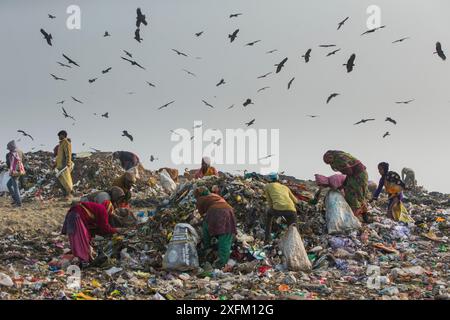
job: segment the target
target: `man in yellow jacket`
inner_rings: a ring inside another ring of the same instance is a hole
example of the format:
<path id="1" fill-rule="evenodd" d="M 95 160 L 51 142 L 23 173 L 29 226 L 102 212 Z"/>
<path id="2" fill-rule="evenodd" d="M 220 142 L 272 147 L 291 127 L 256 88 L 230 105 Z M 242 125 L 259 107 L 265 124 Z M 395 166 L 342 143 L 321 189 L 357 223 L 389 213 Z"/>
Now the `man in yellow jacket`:
<path id="1" fill-rule="evenodd" d="M 57 152 L 56 161 L 56 168 L 58 171 L 58 179 L 64 191 L 67 198 L 71 197 L 73 189 L 73 183 L 71 173 L 73 168 L 72 155 L 72 148 L 70 140 L 67 137 L 67 132 L 63 130 L 58 133 L 59 140 L 60 140 Z"/>
<path id="2" fill-rule="evenodd" d="M 271 238 L 272 223 L 273 219 L 279 217 L 283 217 L 286 219 L 288 226 L 297 222 L 297 213 L 296 204 L 298 203 L 298 199 L 293 195 L 291 191 L 288 187 L 283 185 L 278 182 L 278 174 L 274 173 L 269 175 L 270 182 L 265 187 L 265 195 L 268 202 L 269 208 L 267 214 L 266 226 L 265 235 L 265 241 L 266 243 L 270 242 Z"/>

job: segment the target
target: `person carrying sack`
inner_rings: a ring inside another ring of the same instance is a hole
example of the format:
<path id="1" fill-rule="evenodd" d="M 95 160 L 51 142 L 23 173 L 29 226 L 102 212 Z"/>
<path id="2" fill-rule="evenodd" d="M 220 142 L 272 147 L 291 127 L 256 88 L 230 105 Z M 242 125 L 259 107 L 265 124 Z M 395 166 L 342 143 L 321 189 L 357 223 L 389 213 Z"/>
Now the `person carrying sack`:
<path id="1" fill-rule="evenodd" d="M 24 166 L 22 160 L 22 152 L 18 149 L 14 140 L 7 143 L 7 148 L 9 152 L 6 157 L 6 162 L 9 169 L 10 180 L 7 183 L 7 187 L 13 199 L 13 204 L 18 207 L 21 207 L 22 203 L 20 195 L 19 184 L 18 180 L 21 176 L 25 175 L 25 171 Z"/>

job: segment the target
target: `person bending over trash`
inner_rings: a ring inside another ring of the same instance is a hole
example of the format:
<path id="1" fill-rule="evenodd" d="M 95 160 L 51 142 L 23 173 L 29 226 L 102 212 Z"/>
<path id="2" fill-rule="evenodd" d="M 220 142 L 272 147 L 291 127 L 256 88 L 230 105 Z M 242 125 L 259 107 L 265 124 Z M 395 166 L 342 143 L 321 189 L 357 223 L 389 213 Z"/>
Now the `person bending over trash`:
<path id="1" fill-rule="evenodd" d="M 113 181 L 113 187 L 115 186 L 121 188 L 125 194 L 124 199 L 128 205 L 129 201 L 130 202 L 132 195 L 131 191 L 133 187 L 136 183 L 136 179 L 135 175 L 130 172 L 126 172 L 118 178 Z"/>
<path id="2" fill-rule="evenodd" d="M 343 187 L 345 194 L 345 199 L 350 206 L 355 216 L 368 222 L 367 212 L 368 180 L 368 175 L 365 166 L 357 159 L 351 155 L 342 151 L 330 150 L 324 154 L 323 159 L 326 164 L 329 164 L 334 171 L 340 172 L 346 176 Z"/>
<path id="3" fill-rule="evenodd" d="M 9 174 L 10 178 L 7 183 L 7 187 L 11 196 L 13 200 L 13 204 L 18 207 L 21 207 L 22 203 L 20 195 L 19 178 L 25 174 L 24 166 L 22 161 L 23 157 L 23 152 L 18 149 L 14 140 L 7 143 L 7 148 L 9 152 L 6 156 L 6 164 L 9 170 Z"/>
<path id="4" fill-rule="evenodd" d="M 218 172 L 217 172 L 216 168 L 212 167 L 211 164 L 211 159 L 208 157 L 203 157 L 202 160 L 201 168 L 199 169 L 195 175 L 195 178 L 198 179 L 202 178 L 206 176 L 218 176 Z"/>
<path id="5" fill-rule="evenodd" d="M 73 168 L 72 155 L 72 146 L 70 141 L 67 137 L 67 132 L 63 130 L 58 133 L 59 140 L 60 140 L 57 152 L 56 159 L 55 167 L 58 171 L 58 180 L 68 200 L 71 198 L 73 190 L 73 183 L 71 173 Z"/>
<path id="6" fill-rule="evenodd" d="M 125 199 L 125 192 L 119 187 L 113 186 L 110 191 L 99 191 L 89 194 L 85 196 L 81 197 L 80 202 L 93 202 L 99 204 L 101 204 L 106 201 L 110 202 L 111 205 L 114 210 L 116 209 L 123 208 L 127 207 L 127 202 Z"/>
<path id="7" fill-rule="evenodd" d="M 293 194 L 289 188 L 279 183 L 279 176 L 275 173 L 269 174 L 270 183 L 266 184 L 265 189 L 265 194 L 269 207 L 267 213 L 265 236 L 265 243 L 270 243 L 271 239 L 272 222 L 274 218 L 283 217 L 286 219 L 288 226 L 297 222 L 297 212 L 296 205 L 299 201 Z"/>
<path id="8" fill-rule="evenodd" d="M 416 179 L 415 178 L 415 173 L 412 169 L 408 168 L 403 168 L 401 172 L 401 178 L 404 182 L 407 188 L 412 189 L 416 187 L 417 183 Z"/>
<path id="9" fill-rule="evenodd" d="M 110 213 L 108 213 L 108 201 L 106 201 L 102 204 L 99 204 L 91 202 L 80 202 L 73 204 L 66 215 L 62 230 L 62 234 L 67 235 L 69 239 L 70 246 L 72 253 L 75 257 L 79 258 L 82 263 L 87 263 L 93 260 L 93 249 L 91 246 L 91 239 L 97 234 L 104 236 L 124 231 L 122 229 L 114 228 L 109 224 Z"/>
<path id="10" fill-rule="evenodd" d="M 138 156 L 135 154 L 131 152 L 125 151 L 117 151 L 113 153 L 113 159 L 115 160 L 119 160 L 123 169 L 127 171 L 138 166 L 140 164 L 140 160 Z"/>
<path id="11" fill-rule="evenodd" d="M 389 164 L 385 162 L 378 163 L 378 169 L 381 176 L 377 190 L 374 193 L 371 201 L 377 200 L 384 186 L 389 198 L 387 213 L 388 217 L 397 221 L 410 222 L 414 222 L 409 216 L 407 211 L 403 204 L 403 191 L 405 188 L 405 184 L 401 179 L 399 174 L 393 171 L 389 171 Z"/>
<path id="12" fill-rule="evenodd" d="M 234 235 L 237 233 L 236 225 L 236 221 L 233 208 L 220 196 L 218 194 L 210 193 L 207 188 L 202 187 L 197 189 L 193 192 L 197 202 L 196 204 L 198 212 L 204 217 L 202 229 L 203 233 L 203 244 L 205 252 L 211 247 L 211 237 L 216 237 L 218 241 L 218 254 L 219 258 L 214 267 L 222 268 L 226 265 L 230 257 L 233 240 Z"/>

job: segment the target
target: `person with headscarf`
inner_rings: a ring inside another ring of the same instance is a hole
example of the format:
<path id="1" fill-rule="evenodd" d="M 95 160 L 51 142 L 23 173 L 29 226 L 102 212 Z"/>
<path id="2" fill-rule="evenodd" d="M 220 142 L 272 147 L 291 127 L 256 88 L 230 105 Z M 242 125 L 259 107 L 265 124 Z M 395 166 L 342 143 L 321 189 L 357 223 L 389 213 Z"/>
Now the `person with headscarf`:
<path id="1" fill-rule="evenodd" d="M 20 194 L 19 183 L 19 178 L 25 174 L 25 170 L 22 162 L 23 154 L 17 147 L 14 140 L 7 143 L 7 148 L 9 152 L 6 156 L 6 163 L 9 170 L 9 174 L 10 178 L 7 183 L 7 187 L 11 196 L 13 200 L 13 204 L 19 207 L 22 205 Z"/>
<path id="2" fill-rule="evenodd" d="M 129 201 L 130 202 L 132 195 L 131 191 L 133 187 L 136 183 L 136 178 L 134 174 L 130 172 L 125 172 L 125 173 L 116 179 L 114 180 L 112 185 L 121 188 L 125 194 L 124 199 L 128 205 Z"/>
<path id="3" fill-rule="evenodd" d="M 367 218 L 368 174 L 366 168 L 359 160 L 346 152 L 334 150 L 329 150 L 324 154 L 323 159 L 326 164 L 330 165 L 333 171 L 340 172 L 346 176 L 343 186 L 345 194 L 345 199 L 353 211 L 355 216 L 361 218 L 367 223 Z"/>
<path id="4" fill-rule="evenodd" d="M 118 160 L 120 161 L 122 168 L 126 171 L 139 166 L 140 165 L 140 161 L 139 157 L 135 154 L 131 152 L 125 151 L 117 151 L 113 153 L 113 159 Z"/>
<path id="5" fill-rule="evenodd" d="M 206 176 L 218 176 L 218 172 L 217 172 L 216 168 L 212 167 L 211 164 L 211 160 L 210 158 L 205 156 L 205 157 L 202 158 L 202 162 L 201 167 L 197 172 L 195 175 L 195 178 L 198 179 L 202 178 Z"/>
<path id="6" fill-rule="evenodd" d="M 67 235 L 69 238 L 70 247 L 73 255 L 85 263 L 92 261 L 94 252 L 91 243 L 92 238 L 97 234 L 103 236 L 115 234 L 122 231 L 122 229 L 112 227 L 109 222 L 111 214 L 108 210 L 108 204 L 106 200 L 104 203 L 100 204 L 89 202 L 79 202 L 72 205 L 66 215 L 62 230 L 62 234 Z"/>
<path id="7" fill-rule="evenodd" d="M 196 206 L 200 214 L 204 217 L 202 226 L 203 238 L 203 248 L 206 252 L 211 246 L 211 238 L 214 237 L 218 239 L 218 254 L 219 258 L 217 262 L 215 263 L 216 267 L 221 268 L 225 266 L 229 260 L 234 236 L 237 232 L 236 225 L 236 221 L 233 208 L 227 203 L 227 201 L 218 194 L 210 193 L 207 188 L 202 187 L 197 189 L 193 192 L 196 199 Z"/>
<path id="8" fill-rule="evenodd" d="M 71 173 L 73 169 L 72 154 L 72 146 L 71 142 L 67 137 L 67 132 L 63 130 L 58 133 L 58 136 L 60 141 L 58 146 L 56 158 L 56 162 L 55 166 L 58 171 L 58 180 L 60 183 L 67 198 L 71 197 L 73 190 L 73 183 Z"/>
<path id="9" fill-rule="evenodd" d="M 265 242 L 268 243 L 271 241 L 271 237 L 272 223 L 274 218 L 283 217 L 286 219 L 288 226 L 297 222 L 297 210 L 296 205 L 299 202 L 288 187 L 279 183 L 279 176 L 275 173 L 271 173 L 268 178 L 270 183 L 266 184 L 264 191 L 267 202 L 269 207 L 267 213 L 265 235 Z"/>
<path id="10" fill-rule="evenodd" d="M 120 208 L 126 207 L 125 192 L 120 187 L 114 186 L 108 191 L 99 191 L 89 194 L 85 196 L 81 197 L 80 202 L 92 202 L 96 203 L 101 204 L 107 201 L 110 203 L 110 207 L 114 210 Z"/>

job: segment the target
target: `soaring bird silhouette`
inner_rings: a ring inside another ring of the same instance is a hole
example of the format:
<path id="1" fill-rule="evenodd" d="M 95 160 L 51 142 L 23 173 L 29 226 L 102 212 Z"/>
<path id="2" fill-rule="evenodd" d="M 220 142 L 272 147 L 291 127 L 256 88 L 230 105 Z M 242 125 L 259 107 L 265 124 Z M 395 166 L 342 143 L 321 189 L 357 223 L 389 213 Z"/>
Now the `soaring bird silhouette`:
<path id="1" fill-rule="evenodd" d="M 215 107 L 207 102 L 208 101 L 202 100 L 203 103 L 207 106 L 211 108 L 215 108 Z"/>
<path id="2" fill-rule="evenodd" d="M 257 94 L 258 93 L 265 90 L 271 88 L 268 86 L 261 88 L 257 90 Z"/>
<path id="3" fill-rule="evenodd" d="M 243 104 L 244 108 L 245 107 L 251 104 L 254 104 L 250 98 L 246 99 L 246 100 Z"/>
<path id="4" fill-rule="evenodd" d="M 288 59 L 287 57 L 285 58 L 279 63 L 275 65 L 277 67 L 276 72 L 277 73 L 279 73 L 284 66 Z"/>
<path id="5" fill-rule="evenodd" d="M 125 54 L 131 58 L 132 58 L 132 54 L 129 52 L 125 50 L 123 50 Z"/>
<path id="6" fill-rule="evenodd" d="M 195 33 L 196 38 L 197 37 L 200 37 L 204 32 L 205 31 L 203 31 Z"/>
<path id="7" fill-rule="evenodd" d="M 152 162 L 156 160 L 160 160 L 157 158 L 155 158 L 152 154 L 150 157 L 150 161 Z"/>
<path id="8" fill-rule="evenodd" d="M 160 110 L 167 107 L 176 101 L 172 101 L 170 102 L 165 104 L 158 108 L 158 110 Z"/>
<path id="9" fill-rule="evenodd" d="M 246 46 L 252 46 L 261 41 L 262 40 L 255 40 L 257 41 L 250 42 L 245 45 Z"/>
<path id="10" fill-rule="evenodd" d="M 274 50 L 267 51 L 266 54 L 270 54 L 279 51 L 276 49 L 272 49 Z"/>
<path id="11" fill-rule="evenodd" d="M 342 64 L 347 67 L 347 73 L 349 73 L 353 71 L 353 67 L 356 65 L 354 63 L 356 56 L 355 54 L 352 54 L 350 58 L 348 60 L 346 64 Z"/>
<path id="12" fill-rule="evenodd" d="M 91 83 L 95 82 L 98 78 L 92 78 L 94 79 L 89 79 L 88 82 Z"/>
<path id="13" fill-rule="evenodd" d="M 216 88 L 217 87 L 226 83 L 224 79 L 223 78 L 216 84 Z"/>
<path id="14" fill-rule="evenodd" d="M 122 57 L 121 57 L 122 59 L 131 63 L 131 65 L 139 67 L 144 70 L 146 69 L 138 63 L 136 61 L 132 60 Z"/>
<path id="15" fill-rule="evenodd" d="M 146 81 L 147 84 L 152 87 L 156 87 L 154 84 L 148 81 Z"/>
<path id="16" fill-rule="evenodd" d="M 48 33 L 43 29 L 41 27 L 40 31 L 46 40 L 48 44 L 48 45 L 52 46 L 52 42 L 51 40 L 53 39 L 51 34 Z"/>
<path id="17" fill-rule="evenodd" d="M 108 119 L 109 117 L 109 112 L 107 112 L 103 114 L 102 113 L 101 117 L 106 118 Z"/>
<path id="18" fill-rule="evenodd" d="M 232 43 L 236 38 L 239 31 L 239 29 L 236 29 L 233 33 L 228 35 L 229 40 L 230 38 L 230 43 Z"/>
<path id="19" fill-rule="evenodd" d="M 170 49 L 173 51 L 178 55 L 182 55 L 183 56 L 188 57 L 188 55 L 175 49 Z"/>
<path id="20" fill-rule="evenodd" d="M 67 56 L 64 54 L 62 54 L 63 56 L 68 62 L 70 64 L 76 65 L 76 66 L 80 67 L 75 61 L 71 59 Z"/>
<path id="21" fill-rule="evenodd" d="M 183 71 L 192 76 L 196 77 L 197 76 L 193 73 L 185 69 L 182 69 Z"/>
<path id="22" fill-rule="evenodd" d="M 102 74 L 105 74 L 109 72 L 112 68 L 113 67 L 108 67 L 107 69 L 103 70 L 102 69 Z"/>
<path id="23" fill-rule="evenodd" d="M 350 17 L 346 17 L 345 19 L 340 22 L 339 22 L 337 30 L 339 30 L 345 23 L 349 18 Z"/>
<path id="24" fill-rule="evenodd" d="M 371 33 L 372 33 L 378 30 L 385 28 L 387 26 L 383 25 L 385 26 L 381 26 L 373 29 L 368 30 L 361 34 L 361 36 Z"/>
<path id="25" fill-rule="evenodd" d="M 416 100 L 414 99 L 409 99 L 411 100 L 403 101 L 397 101 L 396 104 L 408 104 Z"/>
<path id="26" fill-rule="evenodd" d="M 48 18 L 53 19 L 54 19 L 56 18 L 57 17 L 51 14 L 48 14 Z"/>
<path id="27" fill-rule="evenodd" d="M 393 44 L 398 43 L 400 43 L 408 39 L 410 39 L 410 37 L 405 37 L 400 39 L 399 39 L 392 42 Z"/>
<path id="28" fill-rule="evenodd" d="M 220 138 L 216 140 L 212 143 L 215 145 L 220 146 L 221 142 L 222 139 Z"/>
<path id="29" fill-rule="evenodd" d="M 136 26 L 138 28 L 139 28 L 141 23 L 147 26 L 146 16 L 142 14 L 141 9 L 139 8 L 137 8 Z"/>
<path id="30" fill-rule="evenodd" d="M 64 104 L 65 100 L 63 100 L 56 103 L 57 104 Z"/>
<path id="31" fill-rule="evenodd" d="M 383 135 L 383 138 L 387 138 L 385 137 L 390 136 L 390 134 L 391 133 L 387 132 Z"/>
<path id="32" fill-rule="evenodd" d="M 237 13 L 235 14 L 230 14 L 229 18 L 235 18 L 243 14 L 241 13 Z"/>
<path id="33" fill-rule="evenodd" d="M 79 104 L 83 104 L 83 102 L 79 100 L 72 96 L 71 98 L 76 102 L 81 103 Z"/>
<path id="34" fill-rule="evenodd" d="M 310 56 L 312 49 L 308 49 L 306 53 L 303 55 L 301 56 L 305 59 L 305 63 L 308 63 L 310 59 Z"/>
<path id="35" fill-rule="evenodd" d="M 135 31 L 135 34 L 134 39 L 140 43 L 142 43 L 140 42 L 144 39 L 142 38 L 141 38 L 140 34 L 140 30 L 138 27 Z"/>
<path id="36" fill-rule="evenodd" d="M 313 118 L 320 117 L 317 115 L 307 115 L 308 117 Z"/>
<path id="37" fill-rule="evenodd" d="M 397 124 L 396 120 L 393 119 L 389 117 L 388 116 L 385 120 L 385 121 L 393 123 L 395 126 Z"/>
<path id="38" fill-rule="evenodd" d="M 273 73 L 274 72 L 269 72 L 265 74 L 257 77 L 257 79 L 259 79 L 264 78 Z"/>
<path id="39" fill-rule="evenodd" d="M 294 76 L 288 83 L 287 89 L 289 90 L 295 78 Z"/>
<path id="40" fill-rule="evenodd" d="M 108 31 L 105 31 L 104 35 L 102 36 L 105 37 L 110 37 L 110 35 Z"/>
<path id="41" fill-rule="evenodd" d="M 29 134 L 22 130 L 17 130 L 17 132 L 21 133 L 23 136 L 28 137 L 33 141 L 34 141 L 34 138 Z"/>
<path id="42" fill-rule="evenodd" d="M 246 127 L 248 127 L 254 124 L 255 123 L 255 119 L 252 119 L 252 120 L 244 124 L 248 126 Z"/>
<path id="43" fill-rule="evenodd" d="M 339 93 L 332 93 L 327 99 L 326 103 L 328 104 L 332 99 L 340 95 Z"/>
<path id="44" fill-rule="evenodd" d="M 319 47 L 323 48 L 336 47 L 336 45 L 334 44 L 327 44 L 325 45 L 319 45 Z"/>
<path id="45" fill-rule="evenodd" d="M 369 121 L 373 121 L 376 119 L 363 119 L 358 122 L 353 125 L 363 124 Z"/>
<path id="46" fill-rule="evenodd" d="M 65 118 L 69 118 L 75 121 L 76 121 L 74 117 L 68 114 L 64 108 L 62 106 L 63 115 Z"/>
<path id="47" fill-rule="evenodd" d="M 56 62 L 62 67 L 72 68 L 72 67 L 66 64 L 60 62 Z"/>
<path id="48" fill-rule="evenodd" d="M 327 54 L 327 58 L 328 57 L 332 55 L 334 55 L 338 52 L 342 50 L 341 49 L 337 49 Z"/>
<path id="49" fill-rule="evenodd" d="M 227 110 L 232 109 L 234 106 L 234 104 L 233 104 L 227 108 Z"/>
<path id="50" fill-rule="evenodd" d="M 446 56 L 442 49 L 441 43 L 439 42 L 437 42 L 436 45 L 436 52 L 433 53 L 436 54 L 441 58 L 441 59 L 445 61 L 446 60 Z"/>
<path id="51" fill-rule="evenodd" d="M 58 80 L 67 81 L 67 79 L 62 78 L 58 77 L 53 74 L 49 74 L 55 79 L 53 80 Z"/>
<path id="52" fill-rule="evenodd" d="M 122 132 L 122 136 L 125 137 L 126 137 L 132 141 L 134 140 L 133 136 L 129 133 L 127 132 L 129 131 L 125 130 L 123 131 Z"/>

